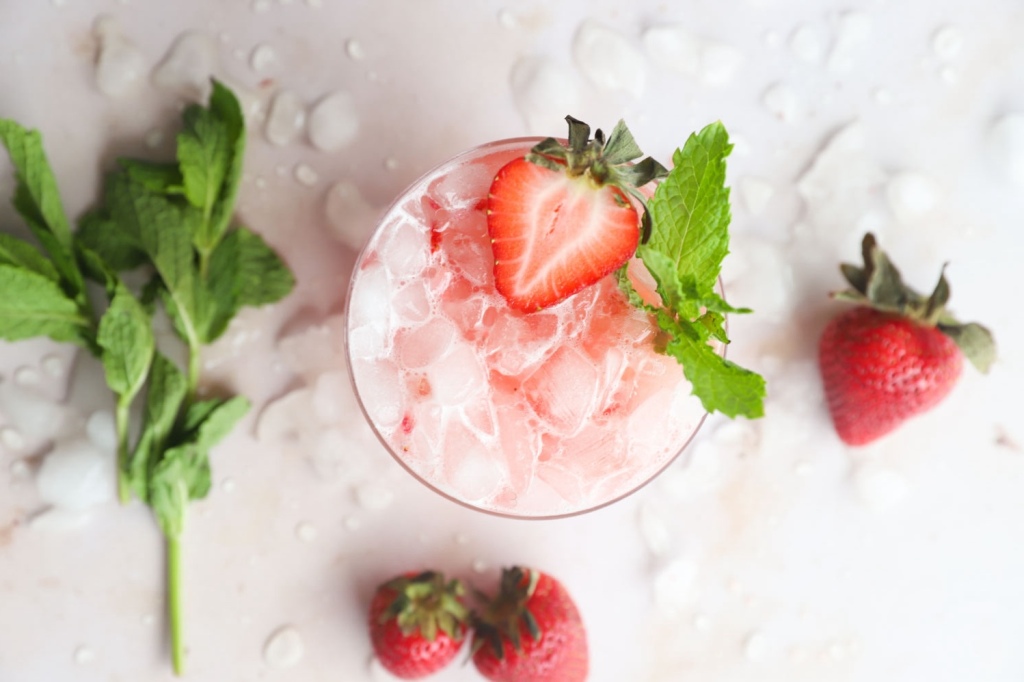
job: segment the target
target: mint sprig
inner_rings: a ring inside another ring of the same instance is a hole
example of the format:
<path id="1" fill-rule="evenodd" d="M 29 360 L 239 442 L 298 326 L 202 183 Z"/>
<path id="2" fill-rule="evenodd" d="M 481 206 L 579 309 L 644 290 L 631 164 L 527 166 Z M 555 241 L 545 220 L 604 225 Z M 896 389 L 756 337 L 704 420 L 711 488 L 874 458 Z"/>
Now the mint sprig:
<path id="1" fill-rule="evenodd" d="M 80 219 L 77 232 L 71 231 L 39 133 L 8 120 L 0 120 L 0 139 L 8 150 L 17 182 L 13 203 L 40 246 L 0 233 L 0 338 L 13 341 L 41 336 L 79 344 L 99 359 L 116 403 L 118 490 L 123 503 L 136 496 L 151 508 L 167 542 L 167 584 L 172 664 L 177 675 L 184 670 L 184 641 L 181 602 L 181 546 L 189 502 L 207 496 L 211 486 L 210 452 L 248 411 L 250 403 L 242 397 L 197 399 L 201 348 L 220 337 L 240 308 L 273 303 L 290 293 L 295 281 L 287 267 L 259 235 L 231 223 L 244 161 L 245 126 L 236 96 L 216 81 L 207 106 L 191 105 L 184 111 L 175 164 L 123 158 L 107 177 L 101 202 Z M 151 317 L 160 301 L 189 352 L 186 373 L 157 350 Z M 151 280 L 139 291 L 130 288 L 120 274 L 141 267 L 151 271 Z M 106 311 L 97 316 L 85 281 L 98 282 L 106 296 Z M 131 439 L 130 408 L 145 395 L 145 408 L 134 444 Z"/>
<path id="2" fill-rule="evenodd" d="M 762 417 L 766 383 L 761 376 L 726 359 L 716 351 L 710 341 L 729 342 L 724 325 L 724 313 L 747 313 L 749 309 L 731 307 L 716 291 L 723 260 L 728 253 L 730 219 L 729 189 L 725 186 L 726 168 L 725 160 L 732 148 L 725 127 L 717 121 L 689 137 L 683 148 L 675 151 L 673 166 L 647 203 L 647 212 L 650 217 L 650 234 L 637 250 L 637 254 L 655 280 L 662 306 L 646 304 L 633 288 L 623 266 L 618 275 L 619 284 L 633 303 L 651 312 L 665 335 L 664 351 L 678 360 L 696 395 L 709 412 L 718 411 L 730 417 Z"/>

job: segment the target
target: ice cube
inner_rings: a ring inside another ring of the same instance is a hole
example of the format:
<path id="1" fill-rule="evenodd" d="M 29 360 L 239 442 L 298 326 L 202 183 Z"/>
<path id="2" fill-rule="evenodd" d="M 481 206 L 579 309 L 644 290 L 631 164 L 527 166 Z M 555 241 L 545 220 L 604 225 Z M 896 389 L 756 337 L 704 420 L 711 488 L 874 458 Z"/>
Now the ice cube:
<path id="1" fill-rule="evenodd" d="M 482 163 L 470 163 L 460 165 L 450 170 L 431 184 L 428 189 L 428 195 L 436 201 L 439 206 L 449 211 L 458 211 L 472 208 L 478 203 L 480 198 L 486 196 L 494 176 L 494 171 L 488 166 Z"/>
<path id="2" fill-rule="evenodd" d="M 711 41 L 707 41 L 702 45 L 700 67 L 699 73 L 702 80 L 709 85 L 721 87 L 730 83 L 744 62 L 744 54 L 738 49 L 729 44 Z"/>
<path id="3" fill-rule="evenodd" d="M 872 19 L 867 13 L 853 10 L 845 12 L 840 16 L 835 39 L 828 60 L 827 67 L 834 72 L 847 72 L 851 71 L 857 59 L 869 44 L 872 31 Z"/>
<path id="4" fill-rule="evenodd" d="M 1013 112 L 1003 115 L 993 124 L 989 131 L 988 140 L 989 156 L 999 172 L 1003 174 L 1007 180 L 1019 187 L 1024 187 L 1024 113 Z"/>
<path id="5" fill-rule="evenodd" d="M 264 128 L 264 133 L 268 141 L 277 146 L 284 146 L 295 140 L 304 129 L 306 118 L 306 105 L 295 91 L 285 89 L 278 92 L 271 102 Z"/>
<path id="6" fill-rule="evenodd" d="M 529 423 L 521 407 L 501 405 L 495 409 L 501 448 L 504 459 L 507 479 L 512 492 L 519 497 L 523 497 L 533 482 L 538 459 L 541 449 L 541 433 Z"/>
<path id="7" fill-rule="evenodd" d="M 112 17 L 102 16 L 95 23 L 93 33 L 99 42 L 99 51 L 96 60 L 96 70 L 95 74 L 97 89 L 103 94 L 110 97 L 119 97 L 131 91 L 141 83 L 146 69 L 146 59 L 138 47 L 121 34 L 120 28 Z"/>
<path id="8" fill-rule="evenodd" d="M 499 466 L 486 444 L 461 422 L 454 422 L 449 425 L 445 441 L 445 479 L 448 486 L 462 499 L 472 502 L 477 502 L 485 499 L 497 492 L 504 478 L 503 468 Z"/>
<path id="9" fill-rule="evenodd" d="M 933 179 L 922 173 L 910 171 L 904 171 L 893 176 L 886 185 L 886 196 L 890 208 L 898 220 L 902 222 L 909 222 L 928 215 L 936 206 L 939 196 L 939 188 Z"/>
<path id="10" fill-rule="evenodd" d="M 68 417 L 67 410 L 62 406 L 44 398 L 32 390 L 21 387 L 10 381 L 0 383 L 0 412 L 13 427 L 17 428 L 20 433 L 32 439 L 43 440 L 51 438 L 60 431 Z"/>
<path id="11" fill-rule="evenodd" d="M 672 535 L 670 529 L 670 524 L 663 513 L 650 503 L 641 505 L 639 512 L 638 523 L 640 534 L 652 555 L 657 556 L 664 556 L 670 547 Z"/>
<path id="12" fill-rule="evenodd" d="M 213 37 L 205 33 L 197 31 L 189 31 L 180 35 L 154 70 L 151 79 L 156 88 L 168 91 L 191 101 L 200 101 L 205 100 L 210 89 L 210 78 L 218 69 L 219 61 L 217 45 Z"/>
<path id="13" fill-rule="evenodd" d="M 365 410 L 377 428 L 386 432 L 400 425 L 404 412 L 404 407 L 401 392 L 401 380 L 398 367 L 392 362 L 387 360 L 359 362 L 354 365 L 354 374 L 357 380 L 358 392 Z"/>
<path id="14" fill-rule="evenodd" d="M 652 60 L 659 65 L 685 75 L 696 75 L 700 64 L 701 41 L 681 24 L 672 24 L 649 27 L 644 33 L 642 39 L 645 49 Z"/>
<path id="15" fill-rule="evenodd" d="M 402 366 L 407 369 L 421 369 L 427 367 L 441 358 L 452 348 L 456 340 L 457 332 L 453 324 L 443 317 L 435 317 L 421 326 L 402 334 L 396 338 L 396 354 Z"/>
<path id="16" fill-rule="evenodd" d="M 397 323 L 406 325 L 421 323 L 428 319 L 432 311 L 432 304 L 429 296 L 426 281 L 422 279 L 415 279 L 394 294 L 392 313 Z"/>
<path id="17" fill-rule="evenodd" d="M 555 315 L 547 313 L 533 313 L 525 316 L 510 314 L 499 315 L 491 328 L 485 341 L 485 350 L 489 367 L 508 376 L 517 376 L 544 360 L 559 340 L 558 335 L 559 318 Z"/>
<path id="18" fill-rule="evenodd" d="M 558 432 L 567 435 L 577 431 L 591 411 L 599 391 L 599 376 L 593 362 L 571 346 L 563 346 L 554 352 L 542 366 L 523 382 L 522 390 L 528 402 L 538 417 Z"/>
<path id="19" fill-rule="evenodd" d="M 421 273 L 427 264 L 429 252 L 429 239 L 422 227 L 406 221 L 400 221 L 382 235 L 382 241 L 378 253 L 392 283 L 399 284 Z"/>
<path id="20" fill-rule="evenodd" d="M 358 411 L 358 406 L 354 394 L 348 372 L 342 369 L 323 373 L 316 379 L 311 392 L 311 406 L 314 414 L 321 424 L 328 425 L 337 424 L 345 420 Z"/>
<path id="21" fill-rule="evenodd" d="M 457 339 L 453 343 L 449 352 L 428 367 L 426 373 L 434 399 L 440 404 L 454 406 L 463 404 L 472 396 L 484 390 L 486 385 L 486 376 L 480 361 L 473 347 L 467 343 Z"/>
<path id="22" fill-rule="evenodd" d="M 789 45 L 791 50 L 796 57 L 804 62 L 813 63 L 819 62 L 824 52 L 824 45 L 825 41 L 820 30 L 809 24 L 800 24 L 794 30 L 790 38 Z"/>
<path id="23" fill-rule="evenodd" d="M 883 513 L 899 504 L 907 496 L 909 487 L 903 474 L 891 468 L 869 462 L 865 462 L 856 467 L 852 477 L 852 483 L 858 499 L 867 509 L 875 513 Z"/>
<path id="24" fill-rule="evenodd" d="M 327 95 L 314 105 L 310 112 L 307 127 L 310 142 L 318 149 L 324 151 L 335 151 L 344 147 L 354 140 L 360 127 L 360 121 L 354 98 L 348 91 L 336 91 Z"/>
<path id="25" fill-rule="evenodd" d="M 635 97 L 640 97 L 644 91 L 646 83 L 646 64 L 643 56 L 637 48 L 620 33 L 604 25 L 592 20 L 586 20 L 579 27 L 574 37 L 572 46 L 573 56 L 578 67 L 593 84 L 602 89 L 626 91 Z"/>
<path id="26" fill-rule="evenodd" d="M 365 445 L 360 438 L 353 436 L 350 429 L 330 428 L 321 431 L 314 431 L 307 434 L 309 440 L 313 442 L 307 450 L 309 461 L 318 476 L 327 480 L 336 480 L 341 479 L 352 480 L 362 475 L 368 466 L 364 452 Z"/>
<path id="27" fill-rule="evenodd" d="M 677 615 L 691 604 L 694 598 L 694 587 L 700 568 L 694 560 L 684 557 L 680 557 L 669 562 L 658 571 L 654 579 L 654 598 L 657 606 L 667 615 Z"/>
<path id="28" fill-rule="evenodd" d="M 46 457 L 40 467 L 36 480 L 40 498 L 45 502 L 68 510 L 81 511 L 115 498 L 115 473 L 114 452 L 103 453 L 85 438 L 76 438 L 69 441 L 58 443 Z"/>
<path id="29" fill-rule="evenodd" d="M 388 317 L 388 313 L 393 290 L 383 267 L 378 261 L 365 267 L 359 278 L 354 284 L 350 302 L 349 314 L 352 331 L 349 338 L 349 351 L 354 358 L 370 358 L 386 353 L 389 346 L 390 325 Z"/>
<path id="30" fill-rule="evenodd" d="M 519 60 L 513 67 L 510 78 L 513 99 L 525 122 L 528 131 L 539 134 L 549 130 L 551 121 L 564 117 L 566 111 L 579 111 L 579 89 L 573 73 L 551 58 L 544 56 L 529 56 Z"/>
<path id="31" fill-rule="evenodd" d="M 325 211 L 330 229 L 334 237 L 354 251 L 358 251 L 363 248 L 375 228 L 380 217 L 381 210 L 366 199 L 356 184 L 347 180 L 336 182 L 328 191 L 325 200 Z"/>
<path id="32" fill-rule="evenodd" d="M 321 373 L 345 369 L 347 363 L 345 350 L 347 322 L 345 315 L 335 315 L 325 319 L 314 321 L 303 318 L 297 331 L 287 333 L 278 340 L 277 349 L 288 368 L 308 382 L 314 382 Z"/>
<path id="33" fill-rule="evenodd" d="M 88 418 L 85 427 L 86 433 L 91 443 L 102 452 L 115 453 L 117 449 L 117 436 L 114 416 L 112 412 L 105 410 L 100 410 L 92 413 Z"/>
<path id="34" fill-rule="evenodd" d="M 255 429 L 256 438 L 263 442 L 298 441 L 302 425 L 308 420 L 311 413 L 311 389 L 303 387 L 292 391 L 266 404 L 261 410 L 256 420 Z"/>

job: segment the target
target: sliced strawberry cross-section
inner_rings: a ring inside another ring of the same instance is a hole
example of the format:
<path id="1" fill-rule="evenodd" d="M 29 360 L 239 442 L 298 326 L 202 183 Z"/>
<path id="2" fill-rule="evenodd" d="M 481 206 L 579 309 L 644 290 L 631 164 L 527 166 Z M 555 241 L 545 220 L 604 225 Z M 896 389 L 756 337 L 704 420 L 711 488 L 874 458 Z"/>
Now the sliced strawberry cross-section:
<path id="1" fill-rule="evenodd" d="M 639 218 L 636 204 L 646 205 L 638 187 L 666 174 L 665 168 L 649 157 L 636 164 L 630 163 L 642 154 L 622 121 L 607 140 L 599 129 L 591 141 L 589 126 L 568 116 L 570 131 L 568 147 L 550 137 L 538 144 L 526 157 L 513 160 L 500 169 L 491 185 L 487 205 L 487 223 L 495 261 L 495 287 L 514 309 L 529 312 L 548 307 L 593 284 L 623 265 L 635 252 L 648 217 Z"/>

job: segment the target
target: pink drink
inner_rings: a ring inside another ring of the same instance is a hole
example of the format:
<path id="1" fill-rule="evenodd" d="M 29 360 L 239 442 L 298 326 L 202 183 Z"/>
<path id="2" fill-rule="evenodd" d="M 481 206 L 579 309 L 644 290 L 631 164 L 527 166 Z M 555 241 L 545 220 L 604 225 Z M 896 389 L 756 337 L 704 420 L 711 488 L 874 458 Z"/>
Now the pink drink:
<path id="1" fill-rule="evenodd" d="M 611 277 L 550 308 L 527 315 L 510 309 L 493 287 L 493 260 L 486 226 L 485 203 L 491 180 L 507 161 L 525 154 L 538 139 L 515 139 L 486 144 L 457 157 L 422 177 L 392 205 L 358 260 L 349 292 L 348 319 L 349 358 L 357 395 L 372 427 L 397 460 L 425 484 L 456 502 L 499 515 L 537 518 L 563 516 L 594 509 L 628 495 L 663 470 L 689 442 L 706 415 L 675 359 L 655 352 L 656 327 L 647 315 L 629 304 Z"/>

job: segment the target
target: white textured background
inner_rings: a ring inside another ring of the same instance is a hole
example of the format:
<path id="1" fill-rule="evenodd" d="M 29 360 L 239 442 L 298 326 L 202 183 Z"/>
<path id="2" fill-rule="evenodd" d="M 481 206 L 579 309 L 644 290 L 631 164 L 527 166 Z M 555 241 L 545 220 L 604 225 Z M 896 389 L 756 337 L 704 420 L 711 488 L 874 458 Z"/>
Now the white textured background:
<path id="1" fill-rule="evenodd" d="M 262 406 L 285 393 L 305 419 L 291 419 L 286 403 L 251 416 L 214 455 L 215 489 L 195 507 L 185 541 L 190 679 L 199 682 L 388 680 L 372 661 L 362 619 L 373 584 L 411 567 L 436 566 L 490 589 L 500 566 L 519 562 L 548 570 L 569 585 L 590 628 L 594 682 L 1018 680 L 1024 676 L 1024 436 L 1018 387 L 1024 384 L 1024 328 L 1013 301 L 1024 251 L 1024 6 L 1014 0 L 801 2 L 797 0 L 488 2 L 295 0 L 202 1 L 7 0 L 0 4 L 0 115 L 42 130 L 70 215 L 77 216 L 96 196 L 101 172 L 117 154 L 169 155 L 181 100 L 151 77 L 180 34 L 197 30 L 213 55 L 196 66 L 246 92 L 253 121 L 240 216 L 279 249 L 299 276 L 296 294 L 275 309 L 247 312 L 207 358 L 207 382 L 230 384 Z M 720 118 L 737 139 L 729 173 L 734 192 L 733 251 L 724 271 L 729 299 L 758 313 L 731 320 L 732 356 L 770 379 L 766 419 L 756 423 L 709 420 L 696 446 L 658 481 L 610 509 L 560 522 L 515 522 L 476 514 L 439 499 L 417 485 L 357 428 L 359 415 L 310 420 L 311 409 L 337 410 L 341 356 L 329 354 L 355 250 L 377 211 L 418 175 L 455 152 L 487 140 L 526 134 L 562 134 L 566 112 L 606 129 L 625 117 L 644 150 L 666 161 L 691 131 Z M 34 476 L 48 438 L 65 439 L 87 415 L 111 408 L 94 362 L 81 356 L 72 368 L 69 350 L 42 342 L 0 346 L 2 425 L 40 437 L 0 442 L 0 682 L 170 680 L 162 627 L 162 557 L 158 531 L 144 508 L 102 503 L 73 527 L 43 515 Z M 914 286 L 929 289 L 947 260 L 955 313 L 993 328 L 1002 357 L 987 378 L 969 369 L 945 404 L 876 445 L 848 450 L 831 433 L 814 362 L 816 336 L 834 309 L 826 293 L 840 284 L 836 261 L 857 259 L 859 237 L 871 228 Z M 285 145 L 267 142 L 267 111 L 284 90 L 309 109 L 330 92 L 350 93 L 356 138 L 331 153 L 314 149 L 300 129 Z M 305 653 L 295 666 L 278 670 L 263 654 L 268 637 L 285 625 L 299 632 Z M 138 78 L 96 82 L 100 46 L 123 49 L 113 67 L 135 66 Z M 438 680 L 478 680 L 471 666 L 456 667 Z M 609 46 L 597 56 L 582 45 L 594 33 Z M 5 231 L 20 229 L 5 201 L 0 216 Z M 10 195 L 10 170 L 0 163 L 1 194 Z"/>

